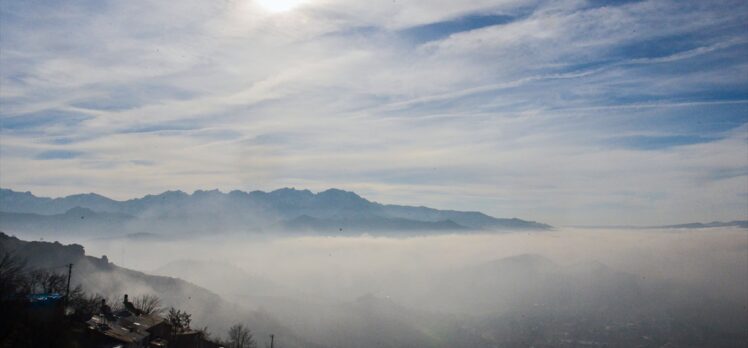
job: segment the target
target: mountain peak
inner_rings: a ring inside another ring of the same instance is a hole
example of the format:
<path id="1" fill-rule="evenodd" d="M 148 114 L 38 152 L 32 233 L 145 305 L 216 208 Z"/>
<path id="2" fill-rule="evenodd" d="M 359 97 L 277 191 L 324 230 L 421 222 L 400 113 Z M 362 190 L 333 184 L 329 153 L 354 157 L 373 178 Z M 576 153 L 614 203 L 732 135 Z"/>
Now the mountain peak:
<path id="1" fill-rule="evenodd" d="M 271 191 L 263 195 L 261 195 L 280 202 L 298 204 L 303 204 L 313 199 L 314 195 L 311 191 L 307 190 L 298 190 L 294 188 L 282 188 L 275 190 Z"/>
<path id="2" fill-rule="evenodd" d="M 153 197 L 172 198 L 182 198 L 187 197 L 190 195 L 185 192 L 180 190 L 168 190 L 156 195 L 148 195 L 145 197 Z"/>
<path id="3" fill-rule="evenodd" d="M 330 188 L 317 194 L 317 198 L 328 199 L 339 200 L 351 202 L 356 201 L 364 201 L 369 202 L 354 192 L 334 188 Z"/>
<path id="4" fill-rule="evenodd" d="M 218 196 L 223 194 L 220 190 L 216 189 L 212 189 L 214 190 L 195 190 L 192 195 L 193 196 Z"/>

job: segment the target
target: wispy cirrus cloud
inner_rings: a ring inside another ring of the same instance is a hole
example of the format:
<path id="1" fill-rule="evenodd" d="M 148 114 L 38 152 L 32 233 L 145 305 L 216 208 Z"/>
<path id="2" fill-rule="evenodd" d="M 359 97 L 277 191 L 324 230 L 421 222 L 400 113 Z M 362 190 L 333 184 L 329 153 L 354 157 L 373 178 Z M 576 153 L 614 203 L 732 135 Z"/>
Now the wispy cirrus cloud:
<path id="1" fill-rule="evenodd" d="M 282 186 L 353 189 L 378 201 L 480 210 L 499 216 L 516 216 L 560 224 L 640 222 L 646 224 L 744 218 L 747 192 L 748 44 L 744 37 L 748 6 L 741 1 L 423 1 L 374 3 L 362 1 L 309 0 L 293 11 L 271 14 L 249 0 L 159 2 L 146 0 L 122 2 L 7 1 L 2 4 L 0 48 L 0 185 L 52 195 L 94 191 L 122 198 L 171 189 L 270 189 Z"/>

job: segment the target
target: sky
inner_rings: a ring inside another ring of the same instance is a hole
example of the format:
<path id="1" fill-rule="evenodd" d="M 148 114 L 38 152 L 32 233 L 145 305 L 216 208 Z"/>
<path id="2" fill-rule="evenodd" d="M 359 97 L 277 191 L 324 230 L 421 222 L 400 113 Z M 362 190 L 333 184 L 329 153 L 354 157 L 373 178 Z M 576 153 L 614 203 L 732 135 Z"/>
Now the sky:
<path id="1" fill-rule="evenodd" d="M 686 1 L 342 0 L 218 0 L 208 1 L 6 0 L 0 3 L 0 187 L 54 197 L 92 191 L 121 200 L 172 189 L 270 190 L 288 186 L 318 191 L 333 187 L 354 191 L 373 201 L 479 211 L 499 217 L 516 217 L 559 225 L 602 224 L 662 224 L 748 218 L 748 1 Z"/>

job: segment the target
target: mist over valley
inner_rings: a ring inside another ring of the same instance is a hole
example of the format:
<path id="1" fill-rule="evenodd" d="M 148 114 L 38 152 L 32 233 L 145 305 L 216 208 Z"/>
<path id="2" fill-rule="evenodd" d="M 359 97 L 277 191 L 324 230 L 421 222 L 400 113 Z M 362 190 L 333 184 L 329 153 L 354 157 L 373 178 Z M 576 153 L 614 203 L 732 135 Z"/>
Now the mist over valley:
<path id="1" fill-rule="evenodd" d="M 169 200 L 170 193 L 123 202 L 82 199 L 46 199 L 7 190 L 2 195 L 3 210 L 11 210 L 13 219 L 0 221 L 3 231 L 42 246 L 54 240 L 82 245 L 76 248 L 53 244 L 46 249 L 74 249 L 73 255 L 52 257 L 48 252 L 22 251 L 34 267 L 74 262 L 73 283 L 105 296 L 158 294 L 166 305 L 187 310 L 194 316 L 194 325 L 220 334 L 235 322 L 247 323 L 259 339 L 273 334 L 284 347 L 430 347 L 563 346 L 623 344 L 645 346 L 675 345 L 742 346 L 748 339 L 743 329 L 748 323 L 748 230 L 738 224 L 669 226 L 659 228 L 564 228 L 516 219 L 498 219 L 483 214 L 397 206 L 395 211 L 408 211 L 408 221 L 436 221 L 447 216 L 461 222 L 481 221 L 485 223 L 457 229 L 394 228 L 364 230 L 375 212 L 388 212 L 385 205 L 369 202 L 350 192 L 334 191 L 336 198 L 324 200 L 326 193 L 291 190 L 276 191 L 295 197 L 266 205 L 266 217 L 251 209 L 246 223 L 238 226 L 239 208 L 231 206 L 230 195 L 214 192 L 211 200 L 200 197 L 205 193 L 177 194 L 185 200 Z M 352 222 L 344 228 L 311 229 L 263 228 L 249 222 L 263 221 L 275 225 L 287 218 L 302 216 Z M 6 236 L 2 247 L 17 252 L 25 243 Z M 49 226 L 36 217 L 23 224 L 16 219 L 24 214 L 50 217 Z M 488 230 L 485 222 L 524 222 L 520 228 L 508 228 L 498 223 Z M 158 227 L 147 230 L 142 219 Z M 149 199 L 159 203 L 150 206 L 140 204 Z M 299 203 L 299 197 L 312 198 Z"/>

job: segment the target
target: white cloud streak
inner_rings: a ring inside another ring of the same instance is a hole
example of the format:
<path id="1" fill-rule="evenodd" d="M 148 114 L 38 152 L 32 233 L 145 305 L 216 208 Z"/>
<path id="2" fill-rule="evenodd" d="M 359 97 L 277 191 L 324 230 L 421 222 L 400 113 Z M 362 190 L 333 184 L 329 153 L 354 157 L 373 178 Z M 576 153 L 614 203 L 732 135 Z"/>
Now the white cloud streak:
<path id="1" fill-rule="evenodd" d="M 748 199 L 748 149 L 745 124 L 746 44 L 739 29 L 748 15 L 741 3 L 646 1 L 598 8 L 585 1 L 541 2 L 490 1 L 381 3 L 310 1 L 294 11 L 271 15 L 245 1 L 208 2 L 188 1 L 166 6 L 158 2 L 47 5 L 10 2 L 3 6 L 1 90 L 0 186 L 52 195 L 94 191 L 122 199 L 169 189 L 271 189 L 283 186 L 353 189 L 376 201 L 479 210 L 499 216 L 515 216 L 558 224 L 639 223 L 646 224 L 744 218 Z M 417 44 L 400 38 L 398 30 L 478 13 L 516 16 L 510 23 L 453 33 L 440 40 Z M 650 137 L 705 136 L 711 141 L 646 148 L 613 146 L 611 138 L 643 135 Z M 54 110 L 87 117 L 79 122 L 65 123 L 58 118 L 30 128 L 12 123 Z M 47 150 L 80 151 L 83 155 L 70 159 L 38 160 L 34 155 Z"/>

